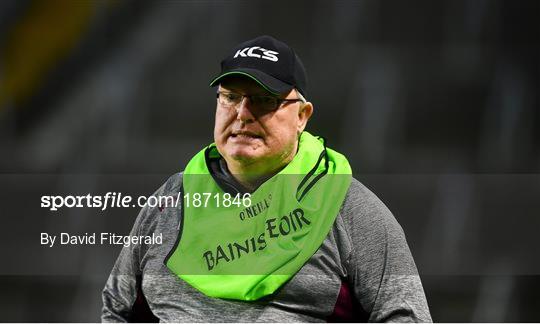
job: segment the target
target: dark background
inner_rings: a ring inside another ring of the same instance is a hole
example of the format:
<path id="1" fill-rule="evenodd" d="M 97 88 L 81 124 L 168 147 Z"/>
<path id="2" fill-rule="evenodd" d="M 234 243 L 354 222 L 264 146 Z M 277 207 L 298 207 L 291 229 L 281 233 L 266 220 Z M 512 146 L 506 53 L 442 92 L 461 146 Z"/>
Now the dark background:
<path id="1" fill-rule="evenodd" d="M 375 192 L 391 209 L 405 231 L 422 279 L 434 321 L 444 322 L 483 321 L 497 322 L 540 321 L 540 267 L 538 235 L 540 224 L 540 0 L 345 1 L 49 1 L 7 0 L 0 1 L 0 296 L 1 321 L 98 321 L 101 307 L 100 292 L 120 248 L 100 246 L 65 246 L 50 249 L 39 245 L 39 233 L 129 232 L 138 209 L 65 209 L 54 213 L 40 207 L 40 195 L 121 192 L 136 195 L 153 193 L 171 174 L 181 171 L 190 157 L 212 140 L 215 97 L 208 83 L 219 72 L 219 61 L 235 44 L 265 33 L 289 43 L 303 59 L 310 81 L 307 98 L 316 106 L 308 131 L 326 137 L 330 146 L 348 156 L 356 177 Z"/>

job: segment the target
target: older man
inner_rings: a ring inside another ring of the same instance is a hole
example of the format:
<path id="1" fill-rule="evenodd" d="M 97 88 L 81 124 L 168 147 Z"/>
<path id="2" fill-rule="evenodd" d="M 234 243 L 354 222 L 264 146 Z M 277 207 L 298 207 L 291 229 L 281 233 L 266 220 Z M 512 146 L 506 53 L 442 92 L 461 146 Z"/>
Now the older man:
<path id="1" fill-rule="evenodd" d="M 145 207 L 137 219 L 131 235 L 162 234 L 162 245 L 141 244 L 123 248 L 103 292 L 103 321 L 118 321 L 158 319 L 164 321 L 271 321 L 275 322 L 336 320 L 377 321 L 431 321 L 421 282 L 401 228 L 392 215 L 380 200 L 354 178 L 346 157 L 327 147 L 325 141 L 304 131 L 314 106 L 305 100 L 307 83 L 303 63 L 289 46 L 269 36 L 262 36 L 240 44 L 222 61 L 220 74 L 210 84 L 217 87 L 217 102 L 214 133 L 215 142 L 202 150 L 191 159 L 183 172 L 172 176 L 154 195 L 182 197 L 178 208 Z"/>

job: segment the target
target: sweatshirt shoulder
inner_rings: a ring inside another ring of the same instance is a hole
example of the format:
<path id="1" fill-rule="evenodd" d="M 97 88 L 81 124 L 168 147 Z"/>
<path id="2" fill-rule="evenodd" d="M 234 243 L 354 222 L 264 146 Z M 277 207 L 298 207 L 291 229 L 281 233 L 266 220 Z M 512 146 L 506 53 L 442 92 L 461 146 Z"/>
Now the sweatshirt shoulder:
<path id="1" fill-rule="evenodd" d="M 163 195 L 173 194 L 179 192 L 182 186 L 183 172 L 179 172 L 170 176 L 161 187 L 160 187 L 156 193 L 159 193 Z"/>
<path id="2" fill-rule="evenodd" d="M 136 221 L 135 227 L 138 227 L 140 232 L 147 232 L 153 229 L 158 221 L 164 213 L 166 209 L 160 205 L 154 205 L 151 207 L 147 205 L 141 209 Z M 170 197 L 175 198 L 180 191 L 182 186 L 182 178 L 183 172 L 172 174 L 151 196 L 152 196 L 158 199 L 155 201 L 168 201 L 164 198 Z M 173 210 L 175 208 L 167 208 L 167 212 L 169 209 Z"/>
<path id="3" fill-rule="evenodd" d="M 364 215 L 373 213 L 382 214 L 379 216 L 387 217 L 391 215 L 390 211 L 384 203 L 370 190 L 363 184 L 355 178 L 353 177 L 342 206 L 342 213 L 350 217 L 358 217 L 357 213 Z"/>
<path id="4" fill-rule="evenodd" d="M 369 233 L 373 237 L 379 236 L 380 240 L 390 232 L 402 232 L 402 228 L 386 205 L 370 190 L 358 180 L 353 178 L 341 209 L 340 214 L 346 227 L 349 231 L 349 235 L 355 236 L 362 235 L 362 233 Z"/>

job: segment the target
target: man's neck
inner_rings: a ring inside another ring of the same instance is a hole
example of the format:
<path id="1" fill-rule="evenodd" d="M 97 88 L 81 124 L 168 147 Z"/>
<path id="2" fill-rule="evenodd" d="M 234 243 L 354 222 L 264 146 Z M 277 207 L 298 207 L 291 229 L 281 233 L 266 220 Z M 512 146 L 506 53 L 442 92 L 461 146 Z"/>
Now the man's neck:
<path id="1" fill-rule="evenodd" d="M 280 160 L 279 163 L 270 164 L 267 162 L 245 163 L 241 161 L 226 161 L 229 172 L 238 182 L 249 190 L 254 191 L 262 184 L 273 176 L 278 173 L 290 163 L 294 157 L 295 153 L 292 153 Z"/>
<path id="2" fill-rule="evenodd" d="M 224 158 L 228 169 L 230 173 L 238 183 L 251 191 L 255 191 L 258 187 L 273 176 L 278 173 L 291 162 L 298 151 L 299 147 L 298 142 L 296 142 L 291 150 L 287 150 L 280 156 L 272 160 L 261 160 L 247 161 Z"/>
<path id="3" fill-rule="evenodd" d="M 288 162 L 284 164 L 272 169 L 261 170 L 255 166 L 249 167 L 244 166 L 240 166 L 235 163 L 227 163 L 229 170 L 231 174 L 241 185 L 245 187 L 251 191 L 255 191 L 260 185 L 283 169 L 287 164 Z"/>

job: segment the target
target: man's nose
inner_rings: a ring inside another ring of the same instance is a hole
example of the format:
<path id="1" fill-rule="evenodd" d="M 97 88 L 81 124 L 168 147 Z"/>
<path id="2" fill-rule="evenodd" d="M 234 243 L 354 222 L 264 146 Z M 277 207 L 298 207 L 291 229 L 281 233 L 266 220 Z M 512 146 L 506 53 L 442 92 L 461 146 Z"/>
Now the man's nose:
<path id="1" fill-rule="evenodd" d="M 238 119 L 244 122 L 249 121 L 253 121 L 255 118 L 250 109 L 252 109 L 250 99 L 247 97 L 243 97 L 242 100 L 237 107 L 237 119 Z"/>

